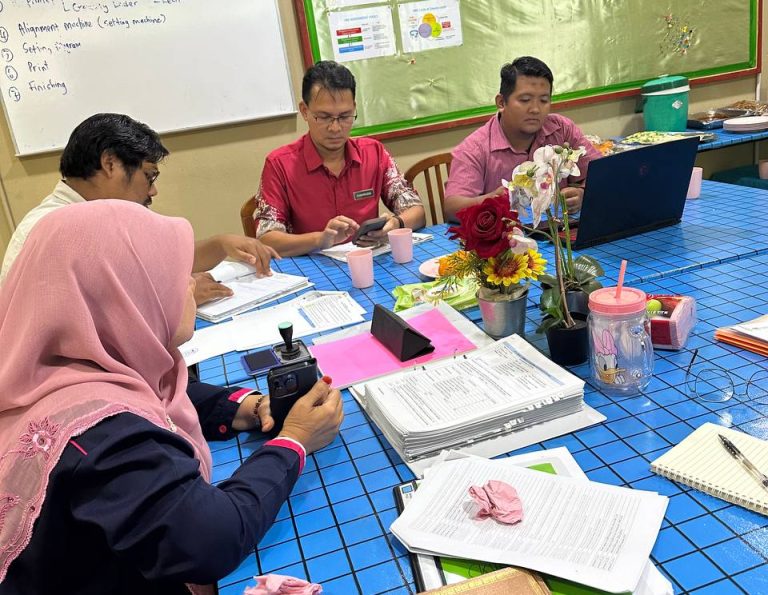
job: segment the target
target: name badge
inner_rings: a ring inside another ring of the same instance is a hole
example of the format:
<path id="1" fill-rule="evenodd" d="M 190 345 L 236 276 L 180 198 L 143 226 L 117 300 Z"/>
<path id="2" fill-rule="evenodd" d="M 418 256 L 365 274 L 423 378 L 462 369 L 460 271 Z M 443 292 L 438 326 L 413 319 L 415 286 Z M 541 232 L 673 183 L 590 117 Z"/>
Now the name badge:
<path id="1" fill-rule="evenodd" d="M 370 189 L 361 190 L 353 193 L 354 200 L 360 200 L 374 197 L 374 188 L 368 188 Z"/>

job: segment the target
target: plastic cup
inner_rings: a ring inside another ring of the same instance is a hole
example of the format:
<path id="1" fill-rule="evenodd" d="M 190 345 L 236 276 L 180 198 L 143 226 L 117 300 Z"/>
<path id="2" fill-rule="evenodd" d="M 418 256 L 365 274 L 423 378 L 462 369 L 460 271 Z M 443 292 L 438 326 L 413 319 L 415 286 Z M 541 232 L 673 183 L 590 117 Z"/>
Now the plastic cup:
<path id="1" fill-rule="evenodd" d="M 701 167 L 693 167 L 692 173 L 686 198 L 689 199 L 695 199 L 699 198 L 701 191 L 702 180 L 703 170 Z"/>
<path id="2" fill-rule="evenodd" d="M 392 252 L 393 260 L 397 263 L 405 263 L 410 262 L 413 258 L 413 243 L 412 230 L 409 228 L 402 228 L 392 230 L 388 232 L 388 237 Z"/>
<path id="3" fill-rule="evenodd" d="M 758 174 L 760 179 L 768 179 L 768 160 L 761 160 L 758 164 Z"/>
<path id="4" fill-rule="evenodd" d="M 347 255 L 347 260 L 353 287 L 358 288 L 364 288 L 371 287 L 374 281 L 373 268 L 373 255 L 371 250 L 367 249 L 351 250 Z"/>

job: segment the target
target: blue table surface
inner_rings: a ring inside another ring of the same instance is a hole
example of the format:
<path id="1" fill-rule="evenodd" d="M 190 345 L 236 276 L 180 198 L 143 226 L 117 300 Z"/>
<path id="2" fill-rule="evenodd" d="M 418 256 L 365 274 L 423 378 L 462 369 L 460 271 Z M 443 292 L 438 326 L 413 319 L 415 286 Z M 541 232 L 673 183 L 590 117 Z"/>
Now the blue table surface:
<path id="1" fill-rule="evenodd" d="M 697 299 L 698 323 L 681 351 L 655 351 L 655 376 L 643 396 L 611 399 L 587 383 L 584 400 L 608 418 L 600 424 L 510 453 L 515 454 L 560 446 L 568 448 L 591 480 L 658 492 L 670 498 L 666 516 L 651 556 L 654 563 L 673 583 L 676 593 L 768 595 L 768 518 L 650 473 L 648 464 L 705 422 L 731 426 L 764 439 L 768 437 L 768 406 L 756 405 L 740 395 L 725 403 L 698 402 L 686 394 L 683 378 L 694 348 L 699 348 L 697 364 L 727 369 L 737 381 L 739 395 L 751 373 L 765 368 L 765 358 L 713 340 L 714 328 L 768 314 L 768 238 L 761 223 L 768 206 L 767 191 L 705 181 L 700 199 L 687 201 L 682 224 L 584 250 L 605 266 L 604 286 L 615 284 L 621 259 L 629 260 L 625 283 L 652 293 L 683 293 Z M 327 447 L 308 457 L 306 468 L 274 524 L 256 549 L 233 573 L 218 583 L 221 595 L 240 595 L 255 575 L 274 572 L 321 582 L 327 595 L 416 593 L 407 550 L 387 530 L 397 514 L 391 487 L 414 477 L 347 391 L 343 391 L 345 418 L 340 435 Z M 393 306 L 392 288 L 421 280 L 417 267 L 423 260 L 450 252 L 456 247 L 444 234 L 445 226 L 434 226 L 434 240 L 414 247 L 414 261 L 396 265 L 388 254 L 374 259 L 375 285 L 362 291 L 351 287 L 345 264 L 320 256 L 297 257 L 276 262 L 277 270 L 309 276 L 319 290 L 346 290 L 371 314 L 374 303 Z M 214 483 L 226 479 L 261 443 L 256 435 L 243 434 L 227 442 L 212 442 Z M 258 386 L 242 369 L 237 352 L 200 363 L 201 379 L 213 383 Z M 530 291 L 526 338 L 545 352 L 546 343 L 534 332 L 540 317 L 536 305 L 539 290 Z M 571 368 L 576 375 L 589 379 L 587 364 Z M 478 308 L 465 311 L 467 317 L 481 325 Z M 551 250 L 541 244 L 545 257 Z"/>

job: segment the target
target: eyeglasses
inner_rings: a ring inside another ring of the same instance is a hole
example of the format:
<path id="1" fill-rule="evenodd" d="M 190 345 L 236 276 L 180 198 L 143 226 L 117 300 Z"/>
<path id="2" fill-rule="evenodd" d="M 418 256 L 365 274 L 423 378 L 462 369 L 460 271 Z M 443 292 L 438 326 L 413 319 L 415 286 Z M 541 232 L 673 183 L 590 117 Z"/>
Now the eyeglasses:
<path id="1" fill-rule="evenodd" d="M 339 126 L 343 128 L 351 127 L 357 118 L 357 114 L 351 115 L 334 116 L 326 115 L 317 115 L 311 112 L 310 113 L 315 121 L 320 124 L 330 128 L 334 122 L 338 122 Z"/>
<path id="2" fill-rule="evenodd" d="M 154 185 L 160 174 L 160 172 L 158 171 L 150 172 L 144 171 L 144 174 L 146 178 L 150 188 Z"/>
<path id="3" fill-rule="evenodd" d="M 709 402 L 725 402 L 735 396 L 744 396 L 752 402 L 762 405 L 768 405 L 768 370 L 760 370 L 752 374 L 746 382 L 743 393 L 738 393 L 740 379 L 734 380 L 734 376 L 722 368 L 701 368 L 693 371 L 693 365 L 699 350 L 695 349 L 685 375 L 685 384 L 690 396 Z"/>

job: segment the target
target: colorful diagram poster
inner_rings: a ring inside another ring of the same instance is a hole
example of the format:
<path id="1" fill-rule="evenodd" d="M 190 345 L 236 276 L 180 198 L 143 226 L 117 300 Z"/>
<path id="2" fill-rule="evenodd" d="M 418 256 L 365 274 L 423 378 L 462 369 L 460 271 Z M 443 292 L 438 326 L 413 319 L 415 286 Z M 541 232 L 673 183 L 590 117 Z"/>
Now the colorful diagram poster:
<path id="1" fill-rule="evenodd" d="M 338 12 L 330 12 L 329 17 L 329 24 L 334 54 L 334 59 L 338 62 L 346 62 L 363 59 L 394 55 L 396 51 L 392 14 L 390 6 L 382 6 Z"/>
<path id="2" fill-rule="evenodd" d="M 418 2 L 398 4 L 403 51 L 409 53 L 462 45 L 463 40 L 459 4 L 459 0 L 445 0 L 438 2 Z"/>

